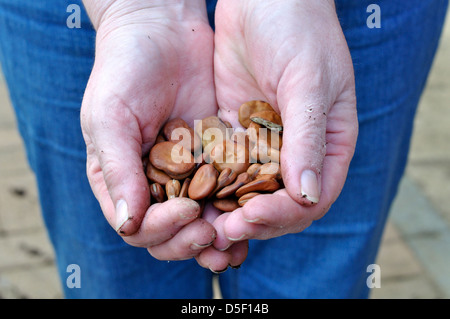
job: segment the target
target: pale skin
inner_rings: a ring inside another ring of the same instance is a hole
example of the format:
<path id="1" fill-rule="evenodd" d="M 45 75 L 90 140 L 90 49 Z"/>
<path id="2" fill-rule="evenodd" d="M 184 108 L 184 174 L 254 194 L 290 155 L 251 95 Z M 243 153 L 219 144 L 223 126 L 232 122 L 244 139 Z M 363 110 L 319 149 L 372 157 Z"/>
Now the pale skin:
<path id="1" fill-rule="evenodd" d="M 199 265 L 217 272 L 242 264 L 248 254 L 248 239 L 267 239 L 301 231 L 326 213 L 341 191 L 354 150 L 357 136 L 356 99 L 351 58 L 336 15 L 333 1 L 317 1 L 219 0 L 216 11 L 216 34 L 209 28 L 204 0 L 174 1 L 110 1 L 100 2 L 85 0 L 85 6 L 97 31 L 95 63 L 82 104 L 81 123 L 87 147 L 87 176 L 107 220 L 129 245 L 147 248 L 151 255 L 161 260 L 178 260 L 196 258 Z M 208 204 L 201 218 L 199 205 L 192 200 L 179 198 L 150 206 L 147 181 L 142 168 L 142 158 L 154 143 L 157 133 L 167 119 L 181 117 L 192 125 L 194 120 L 219 113 L 220 117 L 238 127 L 237 109 L 243 102 L 259 98 L 268 102 L 282 115 L 284 127 L 281 163 L 285 189 L 249 202 L 242 208 L 222 215 Z"/>

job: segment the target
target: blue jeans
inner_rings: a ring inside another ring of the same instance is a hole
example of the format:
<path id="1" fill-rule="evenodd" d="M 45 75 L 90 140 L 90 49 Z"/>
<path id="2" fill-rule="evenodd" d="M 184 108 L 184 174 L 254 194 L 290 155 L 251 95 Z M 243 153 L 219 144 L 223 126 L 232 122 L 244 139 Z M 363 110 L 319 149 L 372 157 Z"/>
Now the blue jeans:
<path id="1" fill-rule="evenodd" d="M 342 194 L 326 216 L 301 233 L 263 241 L 250 241 L 249 256 L 240 269 L 231 269 L 220 275 L 223 297 L 228 298 L 365 298 L 369 295 L 367 266 L 374 263 L 388 213 L 406 164 L 414 116 L 437 47 L 448 0 L 373 1 L 337 0 L 337 11 L 354 61 L 360 132 L 356 150 Z M 157 261 L 142 248 L 135 248 L 126 244 L 107 223 L 89 186 L 85 171 L 86 153 L 79 122 L 80 107 L 85 87 L 93 64 L 95 33 L 85 12 L 81 16 L 81 28 L 68 28 L 66 7 L 76 2 L 84 9 L 80 1 L 0 0 L 0 58 L 29 162 L 37 178 L 42 213 L 55 253 L 62 285 L 66 298 L 208 298 L 212 297 L 211 272 L 198 266 L 194 260 L 174 262 Z M 374 2 L 381 7 L 381 28 L 369 28 L 366 23 L 368 17 L 367 6 Z M 71 288 L 66 284 L 71 264 L 79 265 L 81 288 Z M 214 1 L 208 1 L 211 17 L 214 10 Z"/>

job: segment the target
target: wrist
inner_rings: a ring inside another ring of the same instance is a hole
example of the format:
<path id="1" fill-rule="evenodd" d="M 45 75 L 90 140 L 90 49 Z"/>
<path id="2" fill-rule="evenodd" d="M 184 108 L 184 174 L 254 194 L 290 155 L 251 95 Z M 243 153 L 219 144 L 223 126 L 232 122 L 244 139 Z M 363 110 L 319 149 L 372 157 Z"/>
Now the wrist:
<path id="1" fill-rule="evenodd" d="M 317 0 L 313 1 L 307 0 L 284 0 L 284 2 L 280 2 L 280 3 L 269 0 L 248 0 L 244 2 L 241 4 L 245 4 L 251 6 L 251 7 L 260 5 L 273 4 L 279 4 L 283 6 L 287 4 L 290 1 L 300 6 L 308 5 L 317 6 L 315 5 L 321 6 L 332 7 L 330 8 L 336 9 L 335 4 L 335 0 Z"/>
<path id="2" fill-rule="evenodd" d="M 171 21 L 176 20 L 183 21 L 187 15 L 193 15 L 207 21 L 206 6 L 204 0 L 150 0 L 146 1 L 128 0 L 106 0 L 102 1 L 94 0 L 83 0 L 83 3 L 95 29 L 98 30 L 101 25 L 108 24 L 112 21 L 116 24 L 123 24 L 143 22 L 150 19 L 157 19 L 163 22 L 165 18 Z"/>

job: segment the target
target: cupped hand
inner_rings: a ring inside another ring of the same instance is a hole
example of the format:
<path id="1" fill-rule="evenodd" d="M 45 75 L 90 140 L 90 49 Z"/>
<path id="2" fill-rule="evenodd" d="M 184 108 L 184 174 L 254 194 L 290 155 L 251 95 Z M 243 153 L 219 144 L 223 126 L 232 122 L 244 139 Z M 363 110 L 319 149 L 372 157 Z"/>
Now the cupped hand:
<path id="1" fill-rule="evenodd" d="M 252 100 L 264 100 L 271 104 L 282 117 L 284 128 L 280 163 L 285 187 L 272 194 L 262 195 L 247 202 L 245 206 L 232 212 L 221 215 L 213 223 L 218 233 L 213 246 L 220 251 L 246 239 L 268 239 L 290 233 L 300 232 L 324 215 L 339 195 L 345 181 L 350 161 L 353 155 L 358 131 L 354 77 L 350 54 L 335 11 L 334 2 L 326 0 L 314 1 L 223 0 L 218 2 L 216 10 L 215 57 L 215 74 L 216 96 L 219 107 L 219 116 L 236 127 L 240 126 L 238 119 L 238 108 L 242 103 Z"/>
<path id="2" fill-rule="evenodd" d="M 87 148 L 87 175 L 92 189 L 108 222 L 129 244 L 147 248 L 156 259 L 173 260 L 191 258 L 210 245 L 217 234 L 211 223 L 199 217 L 201 213 L 200 206 L 194 201 L 184 198 L 179 198 L 150 206 L 149 186 L 143 168 L 142 157 L 147 155 L 163 124 L 170 118 L 181 117 L 192 126 L 194 121 L 217 113 L 213 80 L 213 32 L 208 23 L 204 1 L 174 2 L 160 1 L 160 5 L 146 5 L 138 1 L 121 1 L 93 2 L 86 1 L 88 11 L 97 30 L 95 63 L 84 96 L 81 113 L 81 125 Z"/>

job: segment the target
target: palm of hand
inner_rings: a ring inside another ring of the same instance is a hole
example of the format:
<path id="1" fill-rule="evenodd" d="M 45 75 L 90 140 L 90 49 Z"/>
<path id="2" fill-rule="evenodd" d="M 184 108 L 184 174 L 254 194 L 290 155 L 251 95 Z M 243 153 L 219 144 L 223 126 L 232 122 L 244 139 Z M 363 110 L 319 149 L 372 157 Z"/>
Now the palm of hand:
<path id="1" fill-rule="evenodd" d="M 256 6 L 238 1 L 227 1 L 226 5 L 219 3 L 216 9 L 215 62 L 215 84 L 220 116 L 236 127 L 240 126 L 237 114 L 239 106 L 246 101 L 258 99 L 269 102 L 282 116 L 285 129 L 283 133 L 283 148 L 281 152 L 281 167 L 286 188 L 271 195 L 264 195 L 230 214 L 225 214 L 216 219 L 214 225 L 219 231 L 214 247 L 221 249 L 241 240 L 250 238 L 265 239 L 301 231 L 326 213 L 330 206 L 336 199 L 343 185 L 356 142 L 357 128 L 353 72 L 350 56 L 333 7 L 327 6 L 312 11 L 311 6 L 324 4 L 303 4 L 302 9 L 294 1 L 276 5 L 264 3 Z M 320 202 L 312 207 L 304 207 L 301 172 L 308 169 L 313 171 L 318 177 L 317 185 L 321 192 Z"/>
<path id="2" fill-rule="evenodd" d="M 205 19 L 188 18 L 182 22 L 166 21 L 172 28 L 163 27 L 160 22 L 150 23 L 147 18 L 142 24 L 133 19 L 131 24 L 126 23 L 116 26 L 102 25 L 97 34 L 97 47 L 95 64 L 84 96 L 81 114 L 81 123 L 87 147 L 87 174 L 91 187 L 101 206 L 103 213 L 110 224 L 124 236 L 124 240 L 136 246 L 156 245 L 167 240 L 181 229 L 185 224 L 178 223 L 176 229 L 158 227 L 158 223 L 168 222 L 162 216 L 164 209 L 154 209 L 151 214 L 148 210 L 150 204 L 146 176 L 142 169 L 142 158 L 153 144 L 160 128 L 170 118 L 181 117 L 192 125 L 194 120 L 217 113 L 213 81 L 212 55 L 213 49 L 213 33 Z M 116 213 L 118 202 L 122 199 L 126 199 L 129 216 L 124 225 Z M 211 237 L 212 229 L 203 227 L 203 231 L 196 231 L 200 236 Z M 150 221 L 156 230 L 147 238 L 141 234 L 149 233 L 147 228 Z M 193 218 L 199 207 L 191 207 L 186 214 Z M 180 219 L 175 213 L 181 211 L 174 209 L 173 221 Z M 182 258 L 185 256 L 169 256 L 168 259 Z M 188 218 L 185 223 L 192 220 Z"/>

